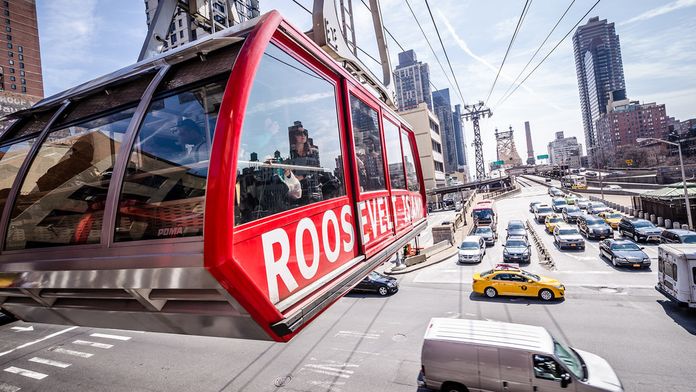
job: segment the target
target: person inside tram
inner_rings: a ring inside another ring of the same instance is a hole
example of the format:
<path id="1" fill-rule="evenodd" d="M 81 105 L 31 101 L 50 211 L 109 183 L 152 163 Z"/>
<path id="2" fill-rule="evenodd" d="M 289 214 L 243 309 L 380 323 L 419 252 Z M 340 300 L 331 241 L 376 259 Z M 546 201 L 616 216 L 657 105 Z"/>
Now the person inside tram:
<path id="1" fill-rule="evenodd" d="M 177 138 L 178 144 L 184 148 L 185 152 L 179 161 L 183 164 L 189 165 L 209 160 L 209 153 L 208 144 L 204 129 L 197 124 L 193 119 L 183 119 L 178 122 L 176 127 L 171 130 Z"/>
<path id="2" fill-rule="evenodd" d="M 283 162 L 285 164 L 299 167 L 291 170 L 286 169 L 283 174 L 282 179 L 289 188 L 288 196 L 292 199 L 297 199 L 300 205 L 306 204 L 323 199 L 319 180 L 321 176 L 322 172 L 318 170 L 308 169 L 312 167 L 320 168 L 320 164 L 318 147 L 314 145 L 312 140 L 308 134 L 308 130 L 304 128 L 301 121 L 294 121 L 293 125 L 288 128 L 290 150 L 288 159 Z M 301 188 L 299 195 L 293 187 L 294 183 L 293 176 L 299 181 Z"/>

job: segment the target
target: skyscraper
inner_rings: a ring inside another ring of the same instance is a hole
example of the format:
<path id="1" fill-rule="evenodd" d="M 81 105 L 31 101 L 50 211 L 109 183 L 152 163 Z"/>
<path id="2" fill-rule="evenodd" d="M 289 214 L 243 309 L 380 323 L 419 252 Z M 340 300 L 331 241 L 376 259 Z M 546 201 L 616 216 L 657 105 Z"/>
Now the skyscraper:
<path id="1" fill-rule="evenodd" d="M 449 174 L 458 170 L 457 147 L 457 142 L 455 132 L 451 102 L 449 93 L 449 89 L 443 89 L 432 92 L 434 111 L 439 121 L 442 141 L 444 149 L 443 154 L 445 166 L 445 172 Z"/>
<path id="2" fill-rule="evenodd" d="M 429 67 L 428 64 L 417 61 L 415 52 L 412 49 L 398 54 L 399 63 L 394 71 L 394 78 L 399 112 L 416 108 L 421 103 L 426 103 L 429 110 L 433 111 L 432 97 L 430 85 Z"/>
<path id="3" fill-rule="evenodd" d="M 463 130 L 461 107 L 461 105 L 457 104 L 454 111 L 452 115 L 453 117 L 454 132 L 455 138 L 457 157 L 457 171 L 462 172 L 468 173 L 467 161 L 466 154 L 466 142 Z"/>
<path id="4" fill-rule="evenodd" d="M 195 12 L 208 18 L 212 21 L 212 26 L 204 27 L 197 22 L 193 22 L 191 16 L 184 12 L 175 12 L 166 40 L 166 45 L 162 51 L 170 50 L 195 40 L 212 32 L 221 30 L 233 24 L 232 18 L 232 14 L 236 14 L 240 21 L 248 20 L 260 15 L 259 10 L 259 0 L 234 0 L 231 2 L 220 0 L 213 0 L 209 2 L 189 2 L 189 7 L 201 6 L 197 9 L 192 9 L 191 12 Z M 149 26 L 156 13 L 158 4 L 158 0 L 145 0 L 146 14 L 146 21 Z M 231 10 L 227 8 L 228 4 L 234 5 L 235 9 Z"/>
<path id="5" fill-rule="evenodd" d="M 591 164 L 598 142 L 595 123 L 603 113 L 607 111 L 606 107 L 611 92 L 620 90 L 625 96 L 625 84 L 619 39 L 615 31 L 614 23 L 608 23 L 606 19 L 600 21 L 598 17 L 591 17 L 586 24 L 579 27 L 573 36 L 574 53 L 584 131 L 586 144 Z"/>
<path id="6" fill-rule="evenodd" d="M 5 50 L 0 51 L 0 116 L 8 114 L 31 106 L 44 96 L 37 20 L 36 13 L 36 5 L 34 0 L 22 0 L 18 1 L 3 1 L 0 6 L 4 16 L 2 20 L 6 30 L 0 37 L 0 44 Z"/>

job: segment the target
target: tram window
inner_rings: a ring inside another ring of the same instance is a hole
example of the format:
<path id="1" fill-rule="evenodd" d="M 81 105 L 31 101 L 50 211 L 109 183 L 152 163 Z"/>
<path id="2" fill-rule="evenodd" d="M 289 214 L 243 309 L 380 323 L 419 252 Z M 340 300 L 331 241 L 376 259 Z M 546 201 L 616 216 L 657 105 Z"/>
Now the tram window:
<path id="1" fill-rule="evenodd" d="M 203 223 L 204 201 L 211 143 L 226 80 L 226 75 L 221 80 L 186 89 L 180 92 L 153 100 L 144 119 L 131 152 L 121 192 L 114 241 L 126 241 L 203 235 Z"/>
<path id="2" fill-rule="evenodd" d="M 406 189 L 406 183 L 402 158 L 399 127 L 384 118 L 383 122 L 388 166 L 391 185 L 392 189 Z"/>
<path id="3" fill-rule="evenodd" d="M 1 140 L 4 134 L 13 124 L 17 122 L 16 118 L 5 118 L 0 120 L 0 138 Z"/>
<path id="4" fill-rule="evenodd" d="M 420 183 L 419 185 L 417 174 L 414 157 L 411 144 L 410 143 L 407 134 L 402 132 L 401 136 L 402 140 L 403 150 L 403 154 L 405 163 L 407 179 L 408 190 L 416 192 L 420 190 Z"/>
<path id="5" fill-rule="evenodd" d="M 385 175 L 383 165 L 382 148 L 378 123 L 378 116 L 376 111 L 357 98 L 351 95 L 350 100 L 353 131 L 356 157 L 358 168 L 360 188 L 362 192 L 381 190 L 386 189 Z"/>
<path id="6" fill-rule="evenodd" d="M 271 44 L 264 55 L 257 72 L 247 107 L 238 154 L 238 168 L 235 205 L 235 224 L 238 225 L 298 207 L 344 195 L 345 190 L 341 148 L 336 101 L 336 87 L 310 69 Z"/>
<path id="7" fill-rule="evenodd" d="M 20 119 L 21 123 L 16 124 L 7 134 L 2 135 L 3 142 L 6 140 L 16 139 L 40 132 L 44 129 L 53 115 L 53 111 L 45 111 L 43 112 L 35 113 L 28 115 L 24 118 Z"/>
<path id="8" fill-rule="evenodd" d="M 11 215 L 6 244 L 6 250 L 26 249 L 75 244 L 98 243 L 109 182 L 119 147 L 134 112 L 134 107 L 63 128 L 50 131 L 33 161 L 24 180 Z"/>
<path id="9" fill-rule="evenodd" d="M 28 153 L 35 139 L 29 139 L 0 147 L 0 215 L 1 215 L 16 176 Z"/>

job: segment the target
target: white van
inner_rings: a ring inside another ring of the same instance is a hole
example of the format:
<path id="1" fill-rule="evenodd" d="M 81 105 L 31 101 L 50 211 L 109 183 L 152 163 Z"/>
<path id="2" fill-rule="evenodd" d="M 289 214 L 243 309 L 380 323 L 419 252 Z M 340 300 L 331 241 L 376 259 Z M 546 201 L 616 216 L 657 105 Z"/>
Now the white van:
<path id="1" fill-rule="evenodd" d="M 425 334 L 422 350 L 422 369 L 419 378 L 420 386 L 449 392 L 566 391 L 623 391 L 622 384 L 608 362 L 595 354 L 567 347 L 554 339 L 544 327 L 489 321 L 442 318 L 432 318 Z"/>
<path id="2" fill-rule="evenodd" d="M 658 281 L 656 289 L 672 300 L 683 306 L 696 308 L 696 244 L 664 244 L 659 246 L 658 251 Z"/>

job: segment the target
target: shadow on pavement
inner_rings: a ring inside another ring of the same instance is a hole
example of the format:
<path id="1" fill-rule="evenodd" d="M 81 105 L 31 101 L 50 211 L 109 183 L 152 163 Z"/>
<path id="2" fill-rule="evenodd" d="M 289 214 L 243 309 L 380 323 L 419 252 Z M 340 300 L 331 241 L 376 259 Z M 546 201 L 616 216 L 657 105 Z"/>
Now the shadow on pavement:
<path id="1" fill-rule="evenodd" d="M 472 292 L 470 293 L 469 298 L 472 301 L 482 302 L 499 303 L 508 304 L 531 305 L 557 305 L 563 303 L 565 300 L 565 298 L 550 300 L 552 301 L 544 301 L 538 298 L 534 297 L 510 296 L 499 296 L 494 298 L 490 298 L 483 295 Z"/>
<path id="2" fill-rule="evenodd" d="M 690 308 L 680 306 L 669 300 L 657 300 L 657 303 L 661 305 L 667 315 L 688 332 L 693 335 L 696 335 L 696 311 Z"/>

